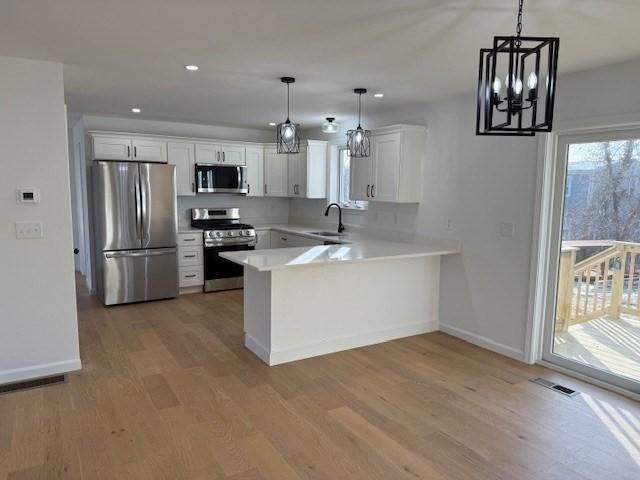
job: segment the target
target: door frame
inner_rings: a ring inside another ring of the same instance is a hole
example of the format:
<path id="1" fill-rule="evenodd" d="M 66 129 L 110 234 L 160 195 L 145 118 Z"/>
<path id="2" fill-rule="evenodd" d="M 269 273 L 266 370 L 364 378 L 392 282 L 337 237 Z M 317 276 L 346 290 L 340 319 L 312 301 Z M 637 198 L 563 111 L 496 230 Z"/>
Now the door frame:
<path id="1" fill-rule="evenodd" d="M 536 183 L 536 195 L 531 260 L 529 305 L 525 358 L 528 363 L 542 363 L 609 387 L 632 393 L 637 389 L 637 384 L 619 377 L 623 382 L 610 383 L 607 375 L 600 376 L 596 370 L 588 367 L 583 370 L 575 367 L 574 362 L 567 364 L 549 362 L 543 355 L 545 335 L 552 335 L 545 327 L 547 318 L 551 315 L 555 316 L 555 291 L 557 276 L 559 249 L 559 221 L 562 217 L 562 210 L 555 205 L 558 195 L 564 196 L 564 182 L 566 173 L 558 161 L 559 149 L 572 137 L 583 135 L 611 134 L 613 132 L 640 130 L 640 113 L 610 117 L 597 117 L 575 121 L 561 122 L 553 133 L 543 135 L 539 138 L 538 151 L 538 163 Z"/>

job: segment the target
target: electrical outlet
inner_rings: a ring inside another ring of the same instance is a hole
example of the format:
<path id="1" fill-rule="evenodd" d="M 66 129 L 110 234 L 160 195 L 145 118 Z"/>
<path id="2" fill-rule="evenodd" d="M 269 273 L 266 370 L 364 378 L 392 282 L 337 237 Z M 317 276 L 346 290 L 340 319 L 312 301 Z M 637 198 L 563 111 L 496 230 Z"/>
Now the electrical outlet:
<path id="1" fill-rule="evenodd" d="M 42 226 L 41 222 L 16 222 L 15 226 L 17 239 L 38 239 L 43 238 Z"/>

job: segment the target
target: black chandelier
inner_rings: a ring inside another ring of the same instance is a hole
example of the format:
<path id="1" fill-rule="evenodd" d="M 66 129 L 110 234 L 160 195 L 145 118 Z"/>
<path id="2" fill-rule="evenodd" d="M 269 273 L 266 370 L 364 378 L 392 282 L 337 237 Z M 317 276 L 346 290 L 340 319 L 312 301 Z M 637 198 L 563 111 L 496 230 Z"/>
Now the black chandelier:
<path id="1" fill-rule="evenodd" d="M 300 149 L 299 124 L 292 123 L 289 118 L 290 108 L 289 84 L 296 82 L 294 77 L 282 77 L 281 82 L 287 84 L 287 117 L 284 123 L 277 124 L 277 152 L 281 154 L 295 153 L 299 153 Z"/>
<path id="2" fill-rule="evenodd" d="M 363 88 L 356 88 L 353 92 L 359 95 L 358 105 L 359 109 L 358 116 L 358 127 L 354 130 L 348 130 L 347 135 L 347 144 L 349 155 L 351 158 L 370 157 L 370 137 L 371 131 L 363 129 L 361 126 L 361 114 L 362 110 L 361 105 L 361 95 L 367 93 L 367 90 Z"/>
<path id="3" fill-rule="evenodd" d="M 558 59 L 559 37 L 521 37 L 522 24 L 523 0 L 519 0 L 518 17 L 515 36 L 495 36 L 492 49 L 480 49 L 476 129 L 476 135 L 497 135 L 532 136 L 539 132 L 550 132 L 552 128 Z M 503 84 L 506 92 L 502 92 Z"/>

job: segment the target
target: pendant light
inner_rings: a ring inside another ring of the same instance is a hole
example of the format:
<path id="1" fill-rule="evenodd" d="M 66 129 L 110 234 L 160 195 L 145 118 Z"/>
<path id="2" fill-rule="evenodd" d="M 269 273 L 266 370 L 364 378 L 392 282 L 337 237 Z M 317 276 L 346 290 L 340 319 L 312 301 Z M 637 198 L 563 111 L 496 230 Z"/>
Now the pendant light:
<path id="1" fill-rule="evenodd" d="M 337 133 L 338 131 L 339 124 L 335 122 L 335 118 L 333 117 L 326 117 L 324 122 L 321 127 L 321 129 L 323 133 L 329 133 L 327 134 Z"/>
<path id="2" fill-rule="evenodd" d="M 295 78 L 291 77 L 282 77 L 281 82 L 287 84 L 287 117 L 284 123 L 277 124 L 277 152 L 281 154 L 296 153 L 300 152 L 299 124 L 292 123 L 289 118 L 290 106 L 289 85 L 295 82 Z"/>
<path id="3" fill-rule="evenodd" d="M 552 128 L 556 84 L 559 42 L 558 37 L 521 37 L 522 26 L 523 0 L 518 0 L 518 15 L 515 36 L 495 36 L 492 48 L 480 49 L 476 129 L 476 135 L 499 135 L 532 136 L 539 132 L 551 132 Z"/>
<path id="4" fill-rule="evenodd" d="M 347 133 L 347 144 L 349 156 L 353 158 L 366 157 L 370 157 L 370 137 L 371 131 L 363 129 L 361 126 L 361 99 L 363 94 L 367 93 L 367 90 L 363 88 L 354 88 L 354 93 L 358 94 L 358 105 L 359 109 L 358 114 L 358 127 L 354 130 L 349 130 Z"/>

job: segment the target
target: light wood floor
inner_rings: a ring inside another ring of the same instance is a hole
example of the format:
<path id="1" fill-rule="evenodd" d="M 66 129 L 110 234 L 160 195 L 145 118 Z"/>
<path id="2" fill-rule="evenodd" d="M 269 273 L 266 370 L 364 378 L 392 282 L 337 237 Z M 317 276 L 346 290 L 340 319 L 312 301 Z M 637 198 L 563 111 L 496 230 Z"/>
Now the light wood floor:
<path id="1" fill-rule="evenodd" d="M 640 381 L 640 318 L 622 315 L 621 318 L 603 317 L 569 327 L 568 332 L 557 332 L 555 336 L 554 352 L 563 356 L 599 369 Z"/>
<path id="2" fill-rule="evenodd" d="M 174 300 L 105 309 L 81 290 L 79 301 L 81 346 L 84 369 L 62 385 L 0 395 L 0 479 L 126 479 L 341 480 L 450 479 L 471 480 L 640 479 L 640 410 L 635 402 L 541 368 L 523 365 L 438 332 L 271 368 L 266 367 L 242 346 L 242 291 L 187 296 Z M 581 389 L 584 394 L 571 399 L 527 381 L 533 376 L 544 376 Z"/>

